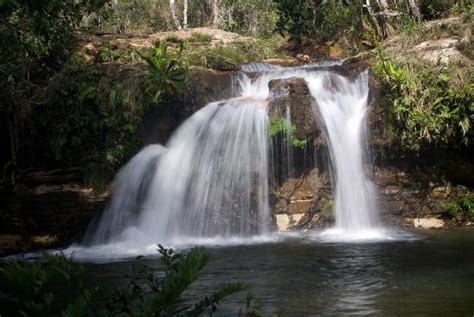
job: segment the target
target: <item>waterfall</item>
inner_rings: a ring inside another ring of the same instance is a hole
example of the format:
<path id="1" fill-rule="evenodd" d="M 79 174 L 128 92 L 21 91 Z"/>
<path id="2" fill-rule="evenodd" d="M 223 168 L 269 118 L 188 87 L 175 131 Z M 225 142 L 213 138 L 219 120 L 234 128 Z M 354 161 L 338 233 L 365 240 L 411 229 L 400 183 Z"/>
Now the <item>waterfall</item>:
<path id="1" fill-rule="evenodd" d="M 308 81 L 310 90 L 318 106 L 317 112 L 320 116 L 326 131 L 326 137 L 329 148 L 335 182 L 335 199 L 334 210 L 336 222 L 335 227 L 346 232 L 359 232 L 374 228 L 377 224 L 377 206 L 374 185 L 366 175 L 363 165 L 364 153 L 363 149 L 366 137 L 365 121 L 369 91 L 368 82 L 368 75 L 367 71 L 360 74 L 354 80 L 332 73 L 324 73 L 316 79 Z"/>
<path id="2" fill-rule="evenodd" d="M 99 222 L 90 224 L 84 239 L 86 243 L 101 243 L 109 241 L 118 232 L 125 230 L 136 222 L 137 216 L 140 212 L 140 207 L 145 197 L 149 184 L 151 180 L 149 175 L 153 168 L 153 164 L 166 150 L 162 145 L 148 145 L 132 158 L 118 173 L 114 181 L 115 189 L 111 200 L 107 206 Z"/>
<path id="3" fill-rule="evenodd" d="M 243 98 L 217 103 L 211 103 L 196 113 L 176 131 L 166 146 L 167 150 L 162 153 L 149 172 L 151 179 L 140 207 L 140 214 L 132 221 L 126 221 L 130 225 L 122 231 L 123 225 L 115 226 L 123 218 L 128 219 L 128 214 L 121 211 L 130 207 L 122 202 L 123 189 L 138 185 L 133 179 L 143 177 L 143 172 L 129 174 L 136 162 L 147 163 L 139 158 L 144 156 L 143 151 L 128 164 L 118 178 L 118 188 L 112 200 L 112 208 L 107 209 L 101 220 L 101 225 L 91 240 L 95 243 L 134 241 L 141 243 L 169 242 L 181 238 L 250 236 L 265 233 L 270 225 L 270 215 L 268 207 L 267 126 L 266 101 L 262 100 Z"/>
<path id="4" fill-rule="evenodd" d="M 178 128 L 164 148 L 159 146 L 147 146 L 122 169 L 116 179 L 113 197 L 98 225 L 88 231 L 86 240 L 95 245 L 114 242 L 132 242 L 138 245 L 173 242 L 182 239 L 253 237 L 270 232 L 272 219 L 269 208 L 268 170 L 269 162 L 268 113 L 269 81 L 280 78 L 300 77 L 305 79 L 317 106 L 314 111 L 320 121 L 330 153 L 334 183 L 336 229 L 351 232 L 358 232 L 372 228 L 377 224 L 374 188 L 363 168 L 365 127 L 368 93 L 368 73 L 364 72 L 354 79 L 349 79 L 328 70 L 326 63 L 301 67 L 287 68 L 270 66 L 266 64 L 250 64 L 244 67 L 238 82 L 238 98 L 210 103 L 188 119 Z M 286 148 L 285 155 L 290 166 L 293 160 L 291 150 Z M 287 120 L 291 121 L 289 106 L 286 112 Z M 292 176 L 292 167 L 288 166 L 288 177 Z"/>

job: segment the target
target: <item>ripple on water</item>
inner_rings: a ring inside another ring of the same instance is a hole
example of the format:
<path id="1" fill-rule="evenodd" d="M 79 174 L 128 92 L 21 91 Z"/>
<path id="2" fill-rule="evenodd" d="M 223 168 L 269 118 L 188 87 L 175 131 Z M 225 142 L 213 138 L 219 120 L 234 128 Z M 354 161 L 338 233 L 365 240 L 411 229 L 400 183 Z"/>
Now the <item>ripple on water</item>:
<path id="1" fill-rule="evenodd" d="M 396 241 L 409 240 L 417 240 L 419 237 L 409 232 L 398 229 L 374 228 L 359 230 L 355 231 L 351 230 L 346 230 L 338 228 L 331 228 L 326 230 L 310 233 L 309 238 L 311 241 L 323 243 L 372 243 Z"/>

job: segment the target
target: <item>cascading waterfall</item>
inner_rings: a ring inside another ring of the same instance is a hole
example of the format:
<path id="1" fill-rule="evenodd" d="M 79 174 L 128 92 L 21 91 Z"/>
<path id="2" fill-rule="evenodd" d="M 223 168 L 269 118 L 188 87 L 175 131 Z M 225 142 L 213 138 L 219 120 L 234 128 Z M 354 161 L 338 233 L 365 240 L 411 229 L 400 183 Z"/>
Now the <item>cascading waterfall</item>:
<path id="1" fill-rule="evenodd" d="M 167 144 L 167 149 L 160 157 L 151 171 L 153 175 L 140 208 L 140 215 L 124 230 L 114 227 L 115 219 L 123 216 L 112 216 L 108 209 L 102 218 L 101 225 L 91 240 L 95 244 L 108 242 L 133 241 L 140 243 L 169 242 L 181 238 L 249 236 L 266 232 L 270 222 L 270 216 L 268 208 L 267 126 L 266 101 L 262 100 L 243 98 L 210 104 L 196 113 L 179 128 Z M 118 188 L 112 200 L 112 206 L 120 205 L 123 200 L 122 182 L 130 182 L 125 176 L 118 179 Z M 134 158 L 130 164 L 138 159 Z"/>
<path id="2" fill-rule="evenodd" d="M 118 232 L 120 232 L 135 224 L 141 208 L 141 205 L 146 198 L 145 195 L 151 181 L 150 172 L 158 159 L 166 150 L 162 145 L 148 145 L 132 158 L 118 173 L 114 181 L 115 187 L 113 198 L 109 203 L 98 223 L 92 223 L 89 227 L 85 237 L 85 242 L 90 243 L 100 243 L 108 241 Z"/>
<path id="3" fill-rule="evenodd" d="M 374 185 L 370 179 L 366 177 L 363 165 L 365 136 L 365 120 L 367 108 L 369 90 L 368 85 L 368 75 L 367 71 L 360 74 L 353 80 L 331 73 L 323 73 L 318 79 L 309 81 L 309 88 L 318 105 L 317 110 L 321 117 L 326 131 L 327 142 L 329 147 L 335 181 L 335 201 L 334 210 L 336 221 L 336 229 L 354 233 L 372 229 L 377 225 L 377 205 Z"/>
<path id="4" fill-rule="evenodd" d="M 239 80 L 239 97 L 225 101 L 211 103 L 196 113 L 179 127 L 166 146 L 166 150 L 158 146 L 145 148 L 120 172 L 116 180 L 116 188 L 111 202 L 94 233 L 89 232 L 87 240 L 93 244 L 101 244 L 115 242 L 132 242 L 138 245 L 172 242 L 181 239 L 249 237 L 263 234 L 269 231 L 271 224 L 268 197 L 268 129 L 267 99 L 269 95 L 268 81 L 279 78 L 301 77 L 305 79 L 317 105 L 315 111 L 321 119 L 321 123 L 324 128 L 330 153 L 335 181 L 335 202 L 336 228 L 354 232 L 369 229 L 376 225 L 376 209 L 373 186 L 364 173 L 363 164 L 364 121 L 368 95 L 367 73 L 360 74 L 354 81 L 329 71 L 326 64 L 292 68 L 271 67 L 267 65 L 251 64 L 246 66 Z M 244 72 L 251 72 L 253 76 L 247 76 Z"/>

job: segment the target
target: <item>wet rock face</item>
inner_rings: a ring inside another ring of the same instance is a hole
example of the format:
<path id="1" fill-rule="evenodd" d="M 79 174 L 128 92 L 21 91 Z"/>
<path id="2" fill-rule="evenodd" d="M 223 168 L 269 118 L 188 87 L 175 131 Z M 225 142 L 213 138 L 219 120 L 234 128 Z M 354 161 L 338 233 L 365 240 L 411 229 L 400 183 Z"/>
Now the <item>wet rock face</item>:
<path id="1" fill-rule="evenodd" d="M 224 72 L 206 69 L 201 67 L 193 67 L 189 70 L 188 81 L 183 92 L 173 99 L 165 100 L 163 105 L 151 109 L 145 114 L 142 131 L 145 145 L 154 143 L 165 144 L 171 135 L 178 126 L 194 113 L 205 106 L 210 102 L 227 99 L 235 97 L 234 82 L 238 72 L 228 71 Z"/>
<path id="2" fill-rule="evenodd" d="M 273 210 L 275 217 L 276 226 L 279 231 L 309 229 L 319 227 L 324 227 L 333 223 L 332 214 L 332 203 L 333 199 L 331 190 L 331 186 L 327 172 L 322 168 L 315 167 L 297 178 L 293 177 L 288 178 L 279 186 L 272 191 L 273 199 Z"/>
<path id="3" fill-rule="evenodd" d="M 0 209 L 0 255 L 38 248 L 60 246 L 79 241 L 93 216 L 101 213 L 104 208 L 110 191 L 100 193 L 71 182 L 62 183 L 61 175 L 56 179 L 50 176 L 47 183 L 37 184 L 29 183 L 19 184 L 14 192 L 2 191 Z"/>
<path id="4" fill-rule="evenodd" d="M 448 214 L 448 205 L 472 195 L 474 165 L 471 161 L 455 156 L 451 153 L 430 151 L 421 153 L 408 153 L 392 142 L 387 126 L 388 106 L 380 92 L 380 88 L 372 75 L 369 84 L 371 88 L 371 104 L 368 116 L 370 157 L 365 168 L 377 186 L 380 208 L 379 212 L 383 223 L 389 225 L 426 228 L 445 228 L 474 225 L 465 217 L 453 217 Z M 316 106 L 303 79 L 297 77 L 272 81 L 269 85 L 271 94 L 269 105 L 270 116 L 286 118 L 286 108 L 290 109 L 292 122 L 296 129 L 298 139 L 314 138 L 314 152 L 309 151 L 313 146 L 307 146 L 304 151 L 290 150 L 294 162 L 293 175 L 284 174 L 285 168 L 272 172 L 278 180 L 273 186 L 271 205 L 276 226 L 280 230 L 298 230 L 324 227 L 333 224 L 332 214 L 333 202 L 331 181 L 327 171 L 328 157 L 312 161 L 312 156 L 328 151 L 321 135 L 319 138 L 320 130 L 312 108 Z M 286 163 L 285 158 L 273 155 L 273 165 L 279 167 Z M 281 144 L 277 144 L 276 152 L 280 151 Z"/>
<path id="5" fill-rule="evenodd" d="M 292 124 L 296 127 L 295 136 L 300 140 L 316 138 L 320 135 L 320 128 L 315 115 L 315 102 L 309 91 L 306 81 L 302 78 L 293 77 L 288 79 L 277 79 L 270 81 L 269 86 L 270 91 L 269 110 L 269 116 L 286 118 L 286 110 L 290 110 Z"/>
<path id="6" fill-rule="evenodd" d="M 435 228 L 465 226 L 470 226 L 469 220 L 464 217 L 453 217 L 448 214 L 448 206 L 454 202 L 472 196 L 472 190 L 463 185 L 457 184 L 447 177 L 446 172 L 436 165 L 424 166 L 420 164 L 407 166 L 375 166 L 374 181 L 378 188 L 381 213 L 385 223 L 402 226 L 425 228 Z"/>

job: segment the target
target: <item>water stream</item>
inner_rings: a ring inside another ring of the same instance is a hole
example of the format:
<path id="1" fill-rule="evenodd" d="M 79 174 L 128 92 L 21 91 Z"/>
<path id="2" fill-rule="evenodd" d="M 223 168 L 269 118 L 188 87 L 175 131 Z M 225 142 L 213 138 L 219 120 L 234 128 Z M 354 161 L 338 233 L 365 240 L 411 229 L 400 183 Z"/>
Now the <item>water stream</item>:
<path id="1" fill-rule="evenodd" d="M 115 182 L 116 186 L 111 202 L 98 224 L 89 228 L 85 241 L 93 245 L 120 243 L 134 247 L 164 243 L 174 244 L 180 241 L 254 239 L 268 236 L 272 223 L 269 204 L 268 173 L 269 160 L 268 113 L 269 82 L 273 79 L 299 77 L 306 81 L 317 106 L 313 109 L 323 128 L 326 141 L 329 145 L 334 186 L 336 228 L 319 234 L 335 238 L 383 238 L 377 218 L 377 210 L 374 187 L 363 169 L 365 126 L 365 117 L 369 89 L 367 72 L 363 72 L 351 80 L 327 69 L 337 61 L 320 65 L 286 68 L 255 63 L 245 66 L 238 80 L 239 84 L 234 93 L 237 97 L 232 99 L 210 103 L 192 116 L 179 127 L 166 145 L 166 149 L 159 147 L 147 147 L 134 158 L 119 174 Z M 285 152 L 288 163 L 287 176 L 292 177 L 292 152 L 288 148 Z M 290 108 L 285 115 L 290 119 Z"/>

